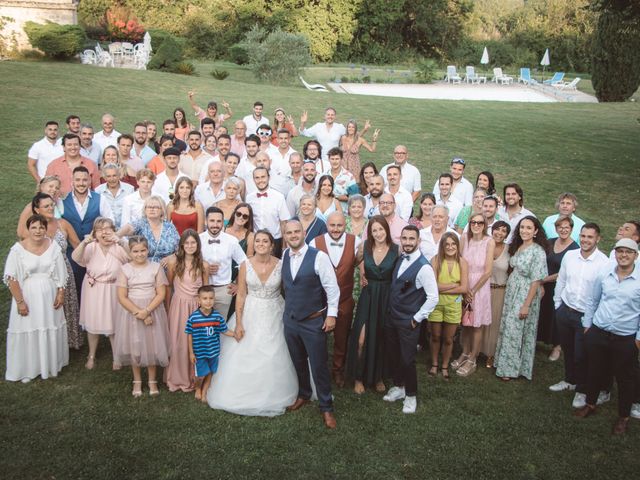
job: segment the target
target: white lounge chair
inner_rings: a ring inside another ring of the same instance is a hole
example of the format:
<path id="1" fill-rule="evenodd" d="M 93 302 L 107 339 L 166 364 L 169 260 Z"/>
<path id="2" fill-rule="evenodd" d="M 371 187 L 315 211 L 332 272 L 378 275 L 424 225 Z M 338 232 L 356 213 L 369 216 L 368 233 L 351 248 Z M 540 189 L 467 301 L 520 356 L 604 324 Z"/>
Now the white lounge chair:
<path id="1" fill-rule="evenodd" d="M 307 89 L 311 91 L 322 92 L 327 92 L 328 94 L 329 90 L 326 87 L 320 84 L 308 84 L 300 75 L 299 78 L 305 87 Z"/>
<path id="2" fill-rule="evenodd" d="M 461 83 L 462 79 L 457 73 L 456 68 L 455 66 L 449 65 L 451 66 L 447 66 L 447 73 L 445 79 L 448 83 Z"/>
<path id="3" fill-rule="evenodd" d="M 503 73 L 501 68 L 499 67 L 493 69 L 494 76 L 492 80 L 493 82 L 497 83 L 499 82 L 504 85 L 505 84 L 509 84 L 513 83 L 513 77 L 508 76 Z"/>
<path id="4" fill-rule="evenodd" d="M 81 63 L 84 64 L 93 64 L 93 65 L 97 64 L 97 58 L 96 53 L 94 50 L 88 49 L 83 51 L 80 55 Z"/>
<path id="5" fill-rule="evenodd" d="M 466 69 L 465 82 L 470 83 L 468 82 L 475 83 L 486 83 L 486 77 L 477 75 L 475 71 L 475 67 L 473 66 L 466 66 Z"/>
<path id="6" fill-rule="evenodd" d="M 553 86 L 559 89 L 568 90 L 577 90 L 577 85 L 581 79 L 577 77 L 570 82 L 562 82 L 553 84 Z"/>

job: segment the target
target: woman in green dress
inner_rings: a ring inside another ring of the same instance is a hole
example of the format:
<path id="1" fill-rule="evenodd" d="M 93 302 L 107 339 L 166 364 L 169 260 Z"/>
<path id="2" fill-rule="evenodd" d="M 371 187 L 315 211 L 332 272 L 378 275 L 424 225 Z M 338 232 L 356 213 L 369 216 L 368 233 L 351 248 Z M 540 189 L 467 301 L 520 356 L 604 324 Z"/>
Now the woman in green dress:
<path id="1" fill-rule="evenodd" d="M 384 217 L 377 215 L 370 219 L 367 228 L 367 239 L 359 249 L 358 254 L 359 259 L 363 259 L 361 266 L 361 276 L 362 290 L 357 306 L 355 319 L 349 342 L 347 357 L 347 375 L 354 380 L 354 391 L 358 394 L 365 392 L 365 386 L 374 387 L 379 392 L 384 392 L 385 388 L 383 380 L 383 362 L 384 358 L 383 339 L 384 323 L 387 311 L 392 275 L 398 254 L 398 246 L 392 242 L 389 226 Z"/>
<path id="2" fill-rule="evenodd" d="M 547 246 L 546 236 L 540 222 L 534 216 L 526 216 L 519 222 L 514 231 L 512 242 L 509 246 L 510 265 L 513 270 L 507 281 L 504 304 L 501 321 L 500 332 L 495 359 L 496 375 L 505 381 L 523 376 L 531 381 L 533 367 L 540 302 L 539 288 L 543 279 L 547 276 L 546 250 Z"/>
<path id="3" fill-rule="evenodd" d="M 243 250 L 246 254 L 248 258 L 254 255 L 253 241 L 254 233 L 253 234 L 254 227 L 253 214 L 251 206 L 245 203 L 238 203 L 234 209 L 225 228 L 225 232 L 235 237 Z M 240 266 L 233 261 L 232 264 L 232 283 L 237 278 Z M 235 312 L 235 302 L 236 298 L 234 294 L 231 302 L 227 319 Z"/>
<path id="4" fill-rule="evenodd" d="M 346 218 L 346 232 L 352 234 L 361 239 L 367 227 L 368 219 L 364 216 L 364 212 L 366 204 L 365 198 L 359 194 L 355 194 L 350 196 L 347 203 L 347 209 L 348 215 Z M 353 296 L 355 301 L 357 302 L 360 296 L 361 289 L 360 278 L 360 269 L 356 268 L 354 272 L 354 281 Z"/>
<path id="5" fill-rule="evenodd" d="M 483 188 L 476 188 L 472 198 L 472 205 L 467 205 L 462 208 L 455 220 L 455 229 L 459 234 L 463 233 L 472 215 L 477 214 L 482 214 L 482 206 L 484 198 L 487 196 L 487 190 Z"/>

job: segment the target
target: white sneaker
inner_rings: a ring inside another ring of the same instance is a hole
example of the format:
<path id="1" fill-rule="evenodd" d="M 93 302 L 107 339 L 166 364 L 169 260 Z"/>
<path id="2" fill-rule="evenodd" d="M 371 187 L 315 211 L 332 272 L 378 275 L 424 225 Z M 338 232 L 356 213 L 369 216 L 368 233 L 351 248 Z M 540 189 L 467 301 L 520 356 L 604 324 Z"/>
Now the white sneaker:
<path id="1" fill-rule="evenodd" d="M 631 417 L 636 419 L 640 419 L 640 403 L 633 403 L 632 406 L 630 415 Z"/>
<path id="2" fill-rule="evenodd" d="M 580 393 L 576 393 L 573 400 L 572 405 L 573 408 L 578 409 L 582 408 L 586 406 L 586 394 Z"/>
<path id="3" fill-rule="evenodd" d="M 605 403 L 610 401 L 610 393 L 605 391 L 600 391 L 599 394 L 597 401 L 597 405 L 601 405 Z"/>
<path id="4" fill-rule="evenodd" d="M 403 413 L 408 414 L 410 414 L 415 413 L 417 405 L 417 401 L 416 396 L 406 396 L 403 403 Z"/>
<path id="5" fill-rule="evenodd" d="M 549 385 L 549 390 L 553 392 L 559 392 L 567 390 L 571 391 L 575 390 L 576 386 L 575 384 L 571 384 L 563 380 L 559 382 L 550 386 Z"/>
<path id="6" fill-rule="evenodd" d="M 405 398 L 405 391 L 404 387 L 395 387 L 395 386 L 391 388 L 388 392 L 383 398 L 384 401 L 393 402 Z"/>

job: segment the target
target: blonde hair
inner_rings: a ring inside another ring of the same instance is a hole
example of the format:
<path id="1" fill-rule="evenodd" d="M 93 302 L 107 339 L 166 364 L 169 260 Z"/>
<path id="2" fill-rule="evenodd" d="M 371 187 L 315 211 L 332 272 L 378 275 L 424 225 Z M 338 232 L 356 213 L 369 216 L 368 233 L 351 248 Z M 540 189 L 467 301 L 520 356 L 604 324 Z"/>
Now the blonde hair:
<path id="1" fill-rule="evenodd" d="M 156 195 L 152 195 L 146 199 L 144 203 L 143 212 L 144 217 L 146 218 L 146 210 L 149 205 L 150 204 L 154 202 L 158 204 L 160 206 L 163 220 L 166 219 L 166 207 L 163 200 L 160 196 Z"/>

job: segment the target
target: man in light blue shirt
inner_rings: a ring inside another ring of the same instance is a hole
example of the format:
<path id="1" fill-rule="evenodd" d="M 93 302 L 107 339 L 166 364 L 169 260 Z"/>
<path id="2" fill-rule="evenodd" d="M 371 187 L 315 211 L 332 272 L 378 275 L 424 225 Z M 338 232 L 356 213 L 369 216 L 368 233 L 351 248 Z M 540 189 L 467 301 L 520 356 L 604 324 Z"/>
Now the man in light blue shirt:
<path id="1" fill-rule="evenodd" d="M 560 194 L 556 202 L 556 208 L 559 213 L 550 216 L 545 219 L 542 225 L 549 240 L 558 237 L 555 227 L 555 221 L 561 216 L 569 216 L 573 221 L 573 225 L 571 237 L 575 242 L 579 243 L 580 232 L 585 222 L 575 214 L 578 204 L 577 198 L 573 193 L 565 192 Z"/>
<path id="2" fill-rule="evenodd" d="M 613 428 L 612 434 L 625 434 L 634 397 L 640 336 L 640 268 L 636 267 L 635 262 L 638 256 L 638 245 L 633 239 L 623 238 L 615 244 L 616 267 L 605 270 L 594 283 L 592 294 L 588 301 L 582 323 L 585 329 L 585 340 L 588 358 L 587 391 L 586 405 L 576 412 L 576 416 L 585 418 L 594 412 L 600 386 L 607 373 L 608 366 L 611 365 L 618 385 L 618 411 L 619 417 Z"/>

